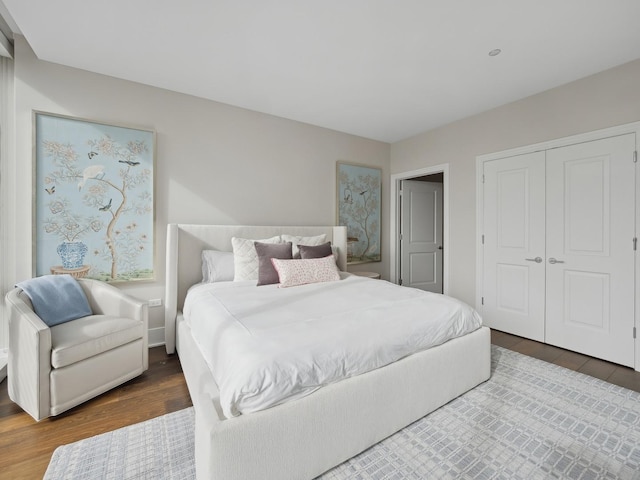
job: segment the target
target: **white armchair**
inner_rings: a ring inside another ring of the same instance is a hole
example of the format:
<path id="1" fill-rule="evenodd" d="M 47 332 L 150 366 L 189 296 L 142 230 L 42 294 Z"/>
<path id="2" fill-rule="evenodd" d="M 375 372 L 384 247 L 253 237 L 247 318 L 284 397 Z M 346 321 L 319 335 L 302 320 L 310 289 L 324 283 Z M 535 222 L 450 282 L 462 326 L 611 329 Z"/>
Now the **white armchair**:
<path id="1" fill-rule="evenodd" d="M 37 421 L 63 412 L 143 373 L 148 367 L 148 307 L 146 303 L 135 299 L 113 286 L 96 280 L 77 279 L 88 299 L 92 315 L 49 327 L 37 316 L 28 297 L 19 287 L 9 292 L 6 297 L 9 314 L 9 333 L 8 390 L 11 400 L 18 404 Z"/>

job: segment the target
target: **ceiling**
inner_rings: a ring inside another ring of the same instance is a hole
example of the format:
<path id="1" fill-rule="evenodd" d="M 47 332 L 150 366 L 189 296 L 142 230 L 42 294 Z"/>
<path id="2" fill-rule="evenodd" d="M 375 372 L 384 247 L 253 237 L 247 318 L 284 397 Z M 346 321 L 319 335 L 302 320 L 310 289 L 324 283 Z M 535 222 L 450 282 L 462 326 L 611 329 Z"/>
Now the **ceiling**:
<path id="1" fill-rule="evenodd" d="M 1 0 L 0 13 L 14 33 L 22 33 L 40 59 L 187 94 L 390 143 L 619 65 L 640 58 L 640 0 L 625 0 L 181 0 Z M 503 50 L 498 56 L 487 55 L 493 49 Z"/>

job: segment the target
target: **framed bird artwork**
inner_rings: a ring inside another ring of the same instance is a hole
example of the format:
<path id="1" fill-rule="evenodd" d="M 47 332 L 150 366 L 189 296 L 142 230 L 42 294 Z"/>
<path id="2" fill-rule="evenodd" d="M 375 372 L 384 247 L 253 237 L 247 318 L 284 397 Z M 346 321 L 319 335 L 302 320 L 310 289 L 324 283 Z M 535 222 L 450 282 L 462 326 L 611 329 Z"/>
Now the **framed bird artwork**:
<path id="1" fill-rule="evenodd" d="M 63 273 L 111 282 L 153 280 L 155 271 L 154 206 L 155 132 L 149 129 L 115 125 L 36 111 L 33 114 L 34 134 L 34 177 L 36 196 L 34 204 L 34 276 L 55 273 Z"/>
<path id="2" fill-rule="evenodd" d="M 382 169 L 365 165 L 354 164 L 338 161 L 336 165 L 336 187 L 337 225 L 347 227 L 347 264 L 375 262 L 381 261 L 381 251 L 380 247 L 381 233 L 381 199 Z"/>

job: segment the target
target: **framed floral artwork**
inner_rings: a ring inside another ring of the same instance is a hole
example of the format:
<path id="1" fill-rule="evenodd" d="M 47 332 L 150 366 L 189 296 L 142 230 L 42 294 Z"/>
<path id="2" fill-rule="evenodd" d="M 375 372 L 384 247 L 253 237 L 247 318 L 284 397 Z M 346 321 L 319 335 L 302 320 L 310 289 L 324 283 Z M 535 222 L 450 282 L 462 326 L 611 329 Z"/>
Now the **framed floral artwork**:
<path id="1" fill-rule="evenodd" d="M 381 195 L 382 171 L 378 168 L 337 161 L 337 225 L 347 227 L 347 264 L 375 262 L 381 261 Z"/>
<path id="2" fill-rule="evenodd" d="M 154 239 L 154 195 L 155 131 L 112 125 L 42 112 L 34 112 L 34 198 L 34 260 L 35 276 L 68 273 L 74 276 L 117 282 L 154 279 L 155 250 Z"/>

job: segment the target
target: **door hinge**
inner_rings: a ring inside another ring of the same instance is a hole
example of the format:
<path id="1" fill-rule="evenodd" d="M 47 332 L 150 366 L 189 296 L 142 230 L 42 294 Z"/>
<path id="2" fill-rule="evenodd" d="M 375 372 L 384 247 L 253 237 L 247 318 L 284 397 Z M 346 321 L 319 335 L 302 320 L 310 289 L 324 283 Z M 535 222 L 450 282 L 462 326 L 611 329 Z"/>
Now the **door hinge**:
<path id="1" fill-rule="evenodd" d="M 482 178 L 482 182 L 484 185 L 485 181 L 485 176 L 483 173 Z"/>
<path id="2" fill-rule="evenodd" d="M 403 234 L 401 232 L 399 235 L 399 238 L 402 242 L 403 238 Z"/>
<path id="3" fill-rule="evenodd" d="M 403 189 L 399 190 L 399 196 L 403 196 L 403 190 L 401 190 Z"/>
<path id="4" fill-rule="evenodd" d="M 634 151 L 634 157 L 633 159 L 634 163 L 637 163 L 637 159 L 638 155 L 637 156 L 637 151 Z"/>
<path id="5" fill-rule="evenodd" d="M 633 240 L 633 250 L 636 251 L 637 249 L 637 237 L 634 237 Z"/>
<path id="6" fill-rule="evenodd" d="M 483 246 L 485 242 L 485 238 L 484 234 L 482 234 L 481 239 L 482 244 Z"/>
<path id="7" fill-rule="evenodd" d="M 481 304 L 484 305 L 484 297 L 481 297 Z"/>
<path id="8" fill-rule="evenodd" d="M 636 328 L 634 325 L 633 330 L 633 337 L 635 340 L 636 336 Z"/>
<path id="9" fill-rule="evenodd" d="M 399 285 L 402 285 L 403 284 L 403 280 L 401 277 L 399 280 Z"/>

